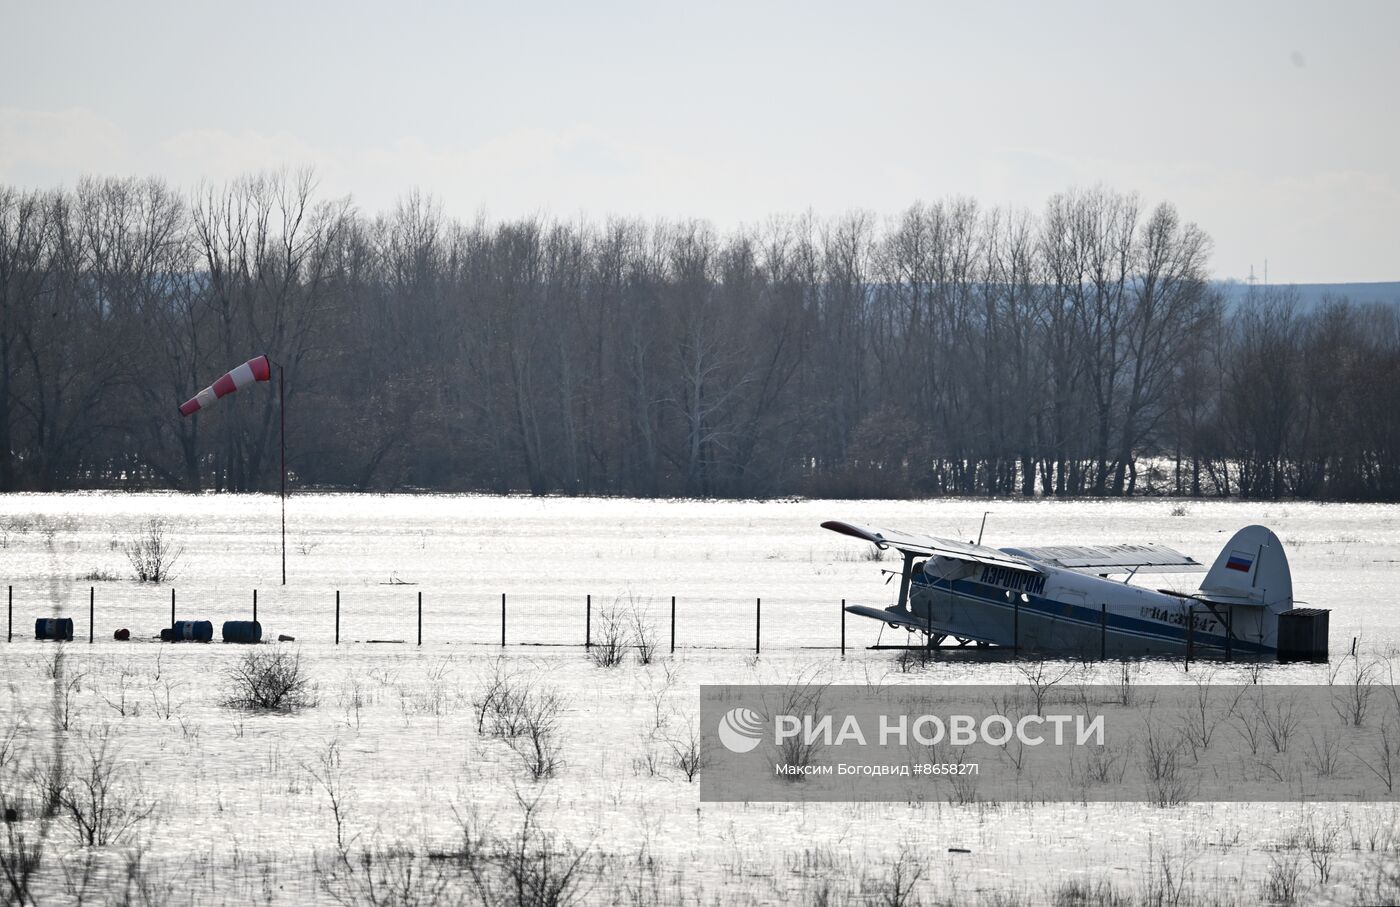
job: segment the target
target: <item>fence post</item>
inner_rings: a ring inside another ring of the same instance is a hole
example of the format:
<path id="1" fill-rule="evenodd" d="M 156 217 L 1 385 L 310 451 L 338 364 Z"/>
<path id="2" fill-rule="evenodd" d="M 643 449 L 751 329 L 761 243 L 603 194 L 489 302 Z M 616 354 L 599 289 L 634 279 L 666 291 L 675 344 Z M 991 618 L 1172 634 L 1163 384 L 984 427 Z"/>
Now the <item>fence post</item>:
<path id="1" fill-rule="evenodd" d="M 257 589 L 253 589 L 252 616 L 253 623 L 257 623 L 258 593 Z"/>
<path id="2" fill-rule="evenodd" d="M 673 594 L 671 598 L 670 627 L 670 653 L 674 655 L 676 642 L 676 598 Z"/>
<path id="3" fill-rule="evenodd" d="M 173 634 L 176 621 L 176 591 L 172 586 L 171 593 L 171 615 L 170 626 Z"/>
<path id="4" fill-rule="evenodd" d="M 846 599 L 841 599 L 840 626 L 840 651 L 844 657 L 846 645 Z"/>
<path id="5" fill-rule="evenodd" d="M 1230 605 L 1226 605 L 1225 617 L 1226 635 L 1226 646 L 1225 653 L 1226 661 L 1232 661 L 1233 649 L 1232 643 L 1233 639 L 1232 625 L 1233 609 Z"/>
<path id="6" fill-rule="evenodd" d="M 755 655 L 760 654 L 761 648 L 761 598 L 756 598 L 756 616 Z"/>
<path id="7" fill-rule="evenodd" d="M 417 623 L 418 639 L 417 643 L 421 648 L 422 642 L 422 590 L 417 592 Z"/>
<path id="8" fill-rule="evenodd" d="M 89 640 L 90 646 L 94 641 L 95 596 L 95 587 L 90 586 L 89 630 Z"/>
<path id="9" fill-rule="evenodd" d="M 1190 663 L 1194 655 L 1194 614 L 1195 608 L 1190 606 L 1187 613 L 1185 670 L 1189 671 Z"/>
<path id="10" fill-rule="evenodd" d="M 585 638 L 585 649 L 591 648 L 591 594 L 586 595 L 586 615 Z"/>
<path id="11" fill-rule="evenodd" d="M 1013 597 L 1013 658 L 1019 658 L 1019 622 L 1020 600 L 1019 595 Z"/>
<path id="12" fill-rule="evenodd" d="M 503 592 L 501 596 L 501 646 L 504 648 L 506 644 L 506 593 Z"/>
<path id="13" fill-rule="evenodd" d="M 1106 659 L 1106 603 L 1101 603 L 1101 660 Z"/>
<path id="14" fill-rule="evenodd" d="M 335 596 L 335 644 L 338 645 L 340 636 L 340 591 L 336 589 Z"/>
<path id="15" fill-rule="evenodd" d="M 7 642 L 12 641 L 12 623 L 13 601 L 13 585 L 8 586 L 7 607 Z"/>

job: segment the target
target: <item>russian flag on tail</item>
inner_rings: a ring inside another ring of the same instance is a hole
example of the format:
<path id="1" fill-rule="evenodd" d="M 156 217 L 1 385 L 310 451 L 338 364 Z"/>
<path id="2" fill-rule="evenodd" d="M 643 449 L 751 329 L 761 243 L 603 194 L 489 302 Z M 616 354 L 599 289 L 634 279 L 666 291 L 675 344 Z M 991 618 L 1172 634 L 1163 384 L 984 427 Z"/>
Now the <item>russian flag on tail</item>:
<path id="1" fill-rule="evenodd" d="M 1232 551 L 1230 556 L 1225 566 L 1229 569 L 1238 571 L 1248 573 L 1252 567 L 1253 561 L 1253 556 L 1246 553 L 1236 552 Z"/>
<path id="2" fill-rule="evenodd" d="M 238 366 L 224 375 L 212 385 L 199 392 L 196 396 L 182 404 L 179 409 L 182 416 L 188 416 L 212 404 L 216 400 L 252 383 L 270 381 L 270 366 L 268 358 L 263 355 Z"/>

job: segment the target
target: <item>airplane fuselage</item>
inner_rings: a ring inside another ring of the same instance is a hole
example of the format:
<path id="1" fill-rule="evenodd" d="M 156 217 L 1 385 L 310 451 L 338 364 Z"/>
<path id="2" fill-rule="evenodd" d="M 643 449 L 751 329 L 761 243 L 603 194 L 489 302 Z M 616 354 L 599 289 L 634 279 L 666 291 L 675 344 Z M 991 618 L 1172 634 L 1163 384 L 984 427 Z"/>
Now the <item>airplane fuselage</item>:
<path id="1" fill-rule="evenodd" d="M 1037 563 L 1037 573 L 932 556 L 911 577 L 905 626 L 911 630 L 928 628 L 934 633 L 1029 651 L 1043 651 L 1097 657 L 1178 654 L 1188 651 L 1232 652 L 1239 655 L 1266 654 L 1275 645 L 1260 609 L 1214 609 L 1196 600 L 1090 574 Z M 1001 549 L 1010 555 L 1025 556 L 1016 549 Z"/>
<path id="2" fill-rule="evenodd" d="M 1320 609 L 1294 609 L 1291 574 L 1281 541 L 1270 529 L 1257 525 L 1245 526 L 1230 537 L 1209 568 L 1192 557 L 1157 543 L 1127 542 L 1105 545 L 1062 544 L 1027 548 L 991 548 L 982 544 L 831 520 L 822 527 L 903 554 L 897 604 L 883 609 L 857 604 L 847 605 L 846 611 L 927 635 L 932 644 L 951 638 L 1045 654 L 1090 658 L 1205 653 L 1244 657 L 1274 654 L 1291 659 L 1326 660 L 1327 611 Z M 1131 584 L 1135 576 L 1204 571 L 1198 590 L 1188 594 Z M 1279 642 L 1286 617 L 1287 646 Z"/>

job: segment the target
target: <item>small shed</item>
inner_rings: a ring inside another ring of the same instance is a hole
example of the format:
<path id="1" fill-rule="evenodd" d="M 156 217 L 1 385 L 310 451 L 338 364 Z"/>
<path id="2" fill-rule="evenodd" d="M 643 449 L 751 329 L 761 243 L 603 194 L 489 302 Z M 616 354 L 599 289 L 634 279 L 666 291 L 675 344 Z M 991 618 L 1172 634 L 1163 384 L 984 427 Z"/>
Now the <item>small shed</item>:
<path id="1" fill-rule="evenodd" d="M 1306 661 L 1319 663 L 1328 661 L 1329 610 L 1313 608 L 1295 608 L 1278 614 L 1278 658 L 1280 662 Z"/>

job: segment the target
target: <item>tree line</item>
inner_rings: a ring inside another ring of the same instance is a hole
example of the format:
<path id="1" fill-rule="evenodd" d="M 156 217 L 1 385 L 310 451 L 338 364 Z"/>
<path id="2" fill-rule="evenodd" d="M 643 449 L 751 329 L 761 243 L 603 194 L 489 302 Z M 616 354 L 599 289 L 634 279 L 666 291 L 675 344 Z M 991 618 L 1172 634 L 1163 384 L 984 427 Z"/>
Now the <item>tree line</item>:
<path id="1" fill-rule="evenodd" d="M 277 388 L 249 388 L 188 419 L 175 407 L 234 365 L 266 352 L 285 381 L 287 460 L 294 487 L 681 496 L 1180 495 L 1400 500 L 1400 324 L 1395 307 L 1351 305 L 1343 299 L 1303 311 L 1284 289 L 1259 289 L 1230 306 L 1209 280 L 1210 238 L 1167 203 L 1146 210 L 1135 196 L 1102 189 L 1063 192 L 1034 214 L 957 199 L 914 205 L 890 220 L 859 211 L 829 220 L 800 215 L 723 233 L 702 221 L 455 220 L 418 192 L 375 216 L 317 193 L 312 174 L 277 172 L 179 192 L 160 180 L 85 178 L 72 188 L 41 192 L 0 186 L 0 490 L 95 488 L 274 491 L 279 474 Z"/>

